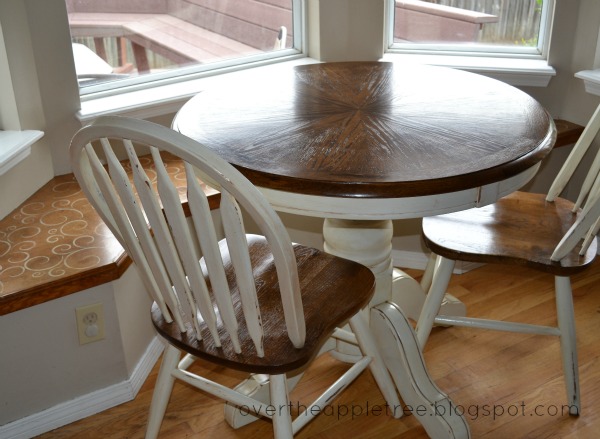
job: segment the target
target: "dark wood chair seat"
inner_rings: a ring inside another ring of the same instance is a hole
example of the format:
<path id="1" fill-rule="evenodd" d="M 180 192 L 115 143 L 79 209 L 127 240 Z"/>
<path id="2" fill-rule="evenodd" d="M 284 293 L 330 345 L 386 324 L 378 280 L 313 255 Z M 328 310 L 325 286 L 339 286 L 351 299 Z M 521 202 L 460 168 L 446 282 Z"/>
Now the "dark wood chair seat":
<path id="1" fill-rule="evenodd" d="M 596 254 L 596 242 L 588 248 L 584 255 L 580 257 L 581 242 L 564 258 L 559 261 L 552 261 L 551 256 L 557 245 L 578 216 L 572 212 L 574 204 L 570 201 L 560 198 L 551 203 L 545 200 L 545 195 L 522 192 L 516 192 L 491 205 L 439 216 L 424 218 L 422 232 L 427 247 L 437 254 L 449 259 L 483 263 L 496 263 L 526 265 L 537 270 L 563 276 L 571 275 L 584 269 L 593 261 Z"/>
<path id="2" fill-rule="evenodd" d="M 306 339 L 303 348 L 295 348 L 288 337 L 273 256 L 265 239 L 256 235 L 248 235 L 248 240 L 254 275 L 258 285 L 257 292 L 263 318 L 265 355 L 261 358 L 257 356 L 243 318 L 238 288 L 225 241 L 221 241 L 221 250 L 238 322 L 240 322 L 240 341 L 243 351 L 237 355 L 225 335 L 221 337 L 223 341 L 220 348 L 215 346 L 208 334 L 208 330 L 204 324 L 202 330 L 207 332 L 204 341 L 198 340 L 190 323 L 187 332 L 181 333 L 175 323 L 167 323 L 155 303 L 153 310 L 153 323 L 160 334 L 181 349 L 197 357 L 234 369 L 255 373 L 281 374 L 300 368 L 311 361 L 336 327 L 340 327 L 349 319 L 367 305 L 373 294 L 375 283 L 374 275 L 368 268 L 352 261 L 338 258 L 318 250 L 300 245 L 294 245 L 307 330 Z M 226 334 L 221 324 L 218 332 Z"/>

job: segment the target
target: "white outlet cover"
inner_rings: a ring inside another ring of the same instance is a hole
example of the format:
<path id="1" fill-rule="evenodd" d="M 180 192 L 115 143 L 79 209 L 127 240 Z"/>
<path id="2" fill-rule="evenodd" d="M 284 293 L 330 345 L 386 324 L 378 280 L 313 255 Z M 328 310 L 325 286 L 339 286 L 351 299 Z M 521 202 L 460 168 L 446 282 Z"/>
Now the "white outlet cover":
<path id="1" fill-rule="evenodd" d="M 100 303 L 93 304 L 76 308 L 77 329 L 79 338 L 80 345 L 89 343 L 104 339 L 105 338 L 104 323 L 104 317 L 103 304 Z"/>

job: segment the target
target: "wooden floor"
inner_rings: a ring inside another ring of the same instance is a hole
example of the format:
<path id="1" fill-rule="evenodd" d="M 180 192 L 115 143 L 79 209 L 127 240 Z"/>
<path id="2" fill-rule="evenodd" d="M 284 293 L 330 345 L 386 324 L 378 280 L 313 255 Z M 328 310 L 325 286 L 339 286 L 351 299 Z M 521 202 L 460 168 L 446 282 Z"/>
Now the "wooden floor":
<path id="1" fill-rule="evenodd" d="M 561 412 L 566 400 L 559 355 L 558 340 L 552 337 L 501 333 L 460 328 L 435 328 L 427 345 L 425 356 L 431 374 L 439 386 L 464 410 L 474 438 L 598 438 L 600 426 L 600 262 L 596 262 L 593 267 L 573 280 L 577 324 L 582 397 L 582 414 L 578 417 L 571 417 Z M 465 274 L 453 276 L 451 292 L 467 304 L 470 315 L 512 318 L 543 324 L 554 322 L 553 281 L 551 277 L 524 268 L 485 266 Z M 329 409 L 300 432 L 298 438 L 427 438 L 425 432 L 412 415 L 396 420 L 372 408 L 384 403 L 369 373 L 364 373 Z M 196 438 L 257 438 L 272 437 L 270 422 L 261 420 L 234 432 L 224 423 L 221 402 L 177 382 L 161 430 L 161 437 L 171 439 Z M 44 438 L 143 438 L 149 404 L 157 370 L 156 366 L 153 372 L 134 401 L 40 436 Z M 319 384 L 329 383 L 333 380 L 331 372 L 347 367 L 326 355 L 316 361 L 292 395 L 306 405 Z M 236 384 L 244 375 L 209 366 L 210 375 L 221 375 L 224 384 Z"/>

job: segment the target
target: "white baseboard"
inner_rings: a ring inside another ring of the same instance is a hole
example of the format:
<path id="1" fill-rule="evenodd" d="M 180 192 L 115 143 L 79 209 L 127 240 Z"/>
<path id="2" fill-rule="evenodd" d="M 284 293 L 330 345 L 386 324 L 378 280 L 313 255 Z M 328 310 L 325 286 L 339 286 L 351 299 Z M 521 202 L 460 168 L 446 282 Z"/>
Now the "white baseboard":
<path id="1" fill-rule="evenodd" d="M 34 414 L 0 427 L 0 439 L 28 439 L 41 434 L 95 414 L 123 403 L 134 399 L 162 352 L 163 345 L 159 338 L 155 337 L 138 363 L 130 378 L 120 383 L 93 392 L 50 408 L 39 413 Z"/>
<path id="2" fill-rule="evenodd" d="M 424 270 L 429 260 L 429 255 L 422 252 L 414 251 L 408 251 L 393 249 L 392 254 L 393 266 L 396 267 L 413 269 Z M 461 261 L 457 261 L 453 272 L 456 274 L 462 274 L 483 265 L 479 263 Z"/>

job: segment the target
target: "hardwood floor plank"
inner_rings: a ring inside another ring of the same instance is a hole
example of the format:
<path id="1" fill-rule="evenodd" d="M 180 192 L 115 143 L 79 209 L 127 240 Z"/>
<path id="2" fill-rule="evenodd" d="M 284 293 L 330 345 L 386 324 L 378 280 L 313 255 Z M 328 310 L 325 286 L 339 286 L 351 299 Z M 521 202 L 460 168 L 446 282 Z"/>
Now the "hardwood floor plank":
<path id="1" fill-rule="evenodd" d="M 463 408 L 474 438 L 496 439 L 545 438 L 591 439 L 597 437 L 600 427 L 600 346 L 598 342 L 600 323 L 600 260 L 588 270 L 573 278 L 581 383 L 582 415 L 575 417 L 555 413 L 566 401 L 560 358 L 558 339 L 544 336 L 504 333 L 463 328 L 434 328 L 425 350 L 425 358 L 432 376 L 440 388 L 449 394 L 455 404 Z M 545 324 L 554 322 L 553 278 L 522 267 L 483 266 L 465 274 L 452 276 L 451 292 L 466 303 L 469 315 L 484 313 Z M 381 438 L 424 439 L 427 435 L 414 416 L 406 416 L 399 420 L 383 414 L 377 416 L 371 411 L 365 414 L 366 402 L 371 406 L 384 403 L 369 372 L 365 373 L 332 403 L 332 413 L 321 415 L 298 434 L 297 438 Z M 183 384 L 177 382 L 161 430 L 161 437 L 168 439 L 199 438 L 244 439 L 272 437 L 271 422 L 263 420 L 234 431 L 223 421 L 223 403 Z M 158 366 L 156 366 L 135 400 L 43 435 L 41 439 L 100 438 L 142 438 Z M 325 354 L 313 364 L 291 396 L 308 405 L 314 398 L 319 387 L 328 385 L 346 365 Z M 204 366 L 198 363 L 192 366 L 196 371 L 203 369 L 212 376 L 219 376 L 223 384 L 236 385 L 245 375 L 212 366 Z M 341 412 L 354 405 L 363 409 L 361 416 Z"/>

